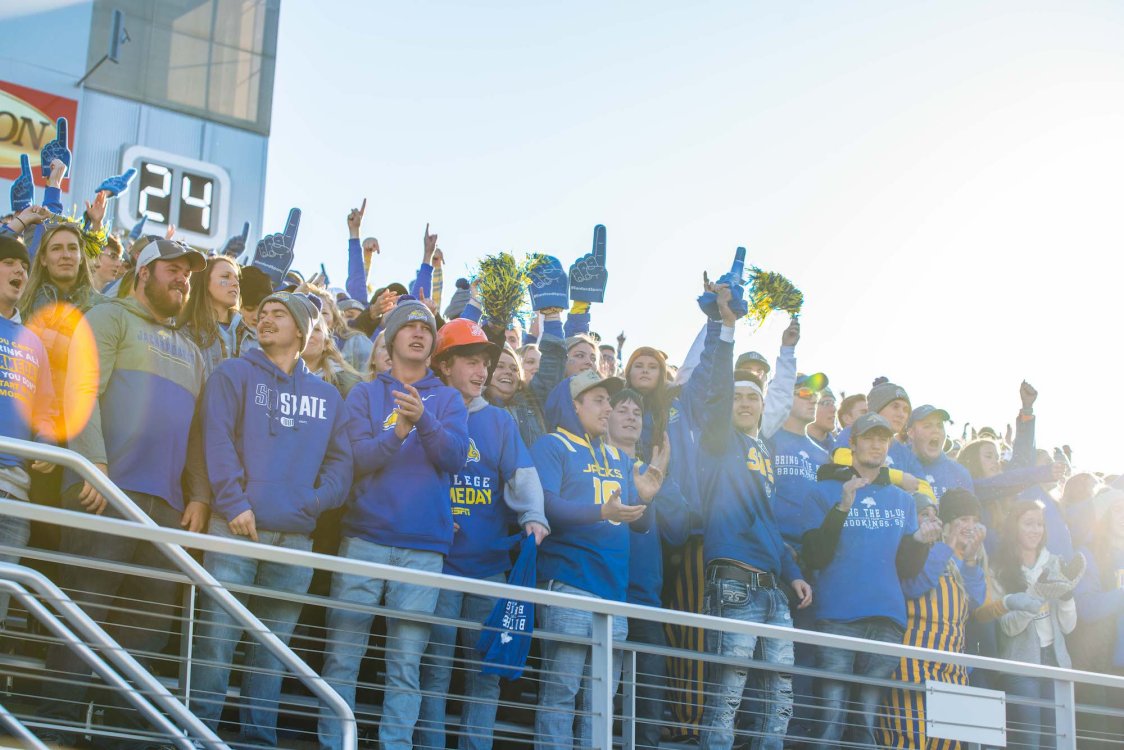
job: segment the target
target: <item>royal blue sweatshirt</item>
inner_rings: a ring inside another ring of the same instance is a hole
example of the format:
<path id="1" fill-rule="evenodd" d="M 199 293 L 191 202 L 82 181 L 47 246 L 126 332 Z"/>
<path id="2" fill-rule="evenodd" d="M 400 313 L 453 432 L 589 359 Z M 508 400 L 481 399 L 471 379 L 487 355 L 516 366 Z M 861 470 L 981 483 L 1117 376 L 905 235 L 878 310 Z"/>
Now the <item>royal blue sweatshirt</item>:
<path id="1" fill-rule="evenodd" d="M 604 599 L 625 601 L 629 584 L 630 527 L 600 518 L 601 506 L 619 489 L 622 504 L 635 506 L 640 500 L 632 481 L 632 463 L 628 457 L 599 438 L 590 438 L 583 430 L 569 394 L 569 378 L 557 385 L 546 404 L 547 422 L 558 426 L 556 431 L 541 437 L 530 450 L 543 487 L 547 515 L 553 532 L 540 546 L 536 575 L 540 581 L 557 580 Z M 632 530 L 645 533 L 651 526 L 650 512 L 631 525 Z"/>
<path id="2" fill-rule="evenodd" d="M 348 272 L 345 284 L 345 289 L 350 297 L 366 305 L 368 301 L 368 294 L 366 282 L 367 272 L 363 262 L 362 244 L 358 238 L 350 238 L 348 244 Z"/>
<path id="3" fill-rule="evenodd" d="M 843 526 L 834 557 L 828 565 L 818 571 L 815 601 L 816 619 L 843 622 L 849 622 L 867 618 L 882 617 L 893 620 L 904 628 L 906 624 L 905 598 L 896 567 L 897 552 L 902 540 L 916 532 L 918 525 L 914 501 L 908 493 L 892 485 L 869 484 L 857 491 L 854 503 Z M 812 501 L 820 510 L 821 520 L 842 498 L 842 483 L 834 480 L 819 481 L 811 494 Z"/>
<path id="4" fill-rule="evenodd" d="M 772 457 L 776 491 L 774 509 L 779 529 L 784 540 L 799 552 L 804 532 L 819 525 L 822 521 L 822 515 L 818 508 L 810 503 L 809 496 L 816 484 L 816 476 L 820 466 L 830 461 L 829 453 L 807 435 L 795 433 L 782 428 L 769 440 Z"/>
<path id="5" fill-rule="evenodd" d="M 705 416 L 705 406 L 717 348 L 713 344 L 719 337 L 721 326 L 719 321 L 708 321 L 705 328 L 703 349 L 698 363 L 669 409 L 667 430 L 671 452 L 669 476 L 675 480 L 686 501 L 690 515 L 690 530 L 692 534 L 702 534 L 704 522 L 703 506 L 700 489 L 699 457 L 700 443 Z"/>
<path id="6" fill-rule="evenodd" d="M 530 455 L 520 436 L 514 418 L 506 411 L 477 398 L 468 407 L 469 447 L 465 466 L 452 475 L 449 496 L 453 519 L 459 528 L 454 534 L 452 547 L 445 560 L 444 572 L 472 578 L 486 578 L 510 570 L 510 542 L 507 538 L 510 526 L 517 521 L 520 527 L 533 521 L 547 526 L 541 485 Z"/>
<path id="7" fill-rule="evenodd" d="M 45 442 L 54 442 L 53 432 L 54 416 L 52 405 L 54 401 L 54 391 L 47 355 L 39 338 L 30 330 L 21 324 L 17 312 L 12 320 L 0 316 L 0 374 L 3 378 L 3 385 L 0 389 L 0 435 L 26 441 L 34 437 Z M 23 468 L 25 460 L 11 455 L 0 455 L 0 468 L 18 470 L 14 472 L 0 472 L 0 488 L 26 501 L 30 479 Z"/>
<path id="8" fill-rule="evenodd" d="M 967 566 L 962 559 L 956 557 L 951 547 L 944 542 L 938 541 L 930 549 L 921 573 L 912 579 L 902 581 L 903 594 L 910 599 L 920 598 L 937 586 L 941 577 L 949 572 L 950 561 L 955 565 L 960 574 L 969 597 L 969 610 L 974 612 L 986 599 L 986 580 L 982 565 Z"/>
<path id="9" fill-rule="evenodd" d="M 343 505 L 351 488 L 353 456 L 347 434 L 348 411 L 336 388 L 310 372 L 299 358 L 291 375 L 284 373 L 262 351 L 255 349 L 236 359 L 223 360 L 206 384 L 204 399 L 204 443 L 208 473 L 214 497 L 211 505 L 216 515 L 228 521 L 252 509 L 258 530 L 311 534 L 321 513 Z"/>
<path id="10" fill-rule="evenodd" d="M 706 344 L 714 348 L 714 359 L 706 405 L 699 463 L 702 499 L 705 517 L 703 553 L 705 563 L 720 559 L 733 560 L 773 574 L 789 582 L 802 579 L 802 574 L 791 552 L 784 544 L 774 510 L 775 490 L 772 460 L 765 443 L 759 439 L 736 430 L 733 424 L 734 381 L 733 330 L 723 328 L 719 336 Z"/>
<path id="11" fill-rule="evenodd" d="M 662 607 L 663 567 L 663 544 L 678 546 L 686 542 L 690 531 L 687 501 L 673 478 L 667 477 L 654 498 L 647 513 L 654 513 L 654 529 L 644 533 L 632 531 L 630 539 L 629 577 L 627 601 L 631 603 L 656 607 Z M 636 459 L 642 473 L 647 472 L 647 465 Z"/>
<path id="12" fill-rule="evenodd" d="M 918 477 L 927 481 L 931 486 L 938 501 L 947 490 L 955 488 L 963 489 L 972 492 L 973 484 L 970 474 L 966 468 L 942 452 L 935 461 L 927 463 L 919 456 L 915 456 L 921 472 Z"/>
<path id="13" fill-rule="evenodd" d="M 448 554 L 453 540 L 453 520 L 449 499 L 450 476 L 465 465 L 469 445 L 467 411 L 462 398 L 455 389 L 445 386 L 430 370 L 414 385 L 422 399 L 425 410 L 420 420 L 404 439 L 399 439 L 394 429 L 398 417 L 393 391 L 406 392 L 405 386 L 388 372 L 380 373 L 374 381 L 357 384 L 351 391 L 346 402 L 350 414 L 349 431 L 354 457 L 355 484 L 342 523 L 343 534 L 379 544 Z"/>
<path id="14" fill-rule="evenodd" d="M 1118 669 L 1124 669 L 1124 550 L 1114 550 L 1110 553 L 1108 570 L 1103 570 L 1091 549 L 1087 548 L 1081 550 L 1087 561 L 1087 568 L 1075 591 L 1075 597 L 1079 621 L 1096 622 L 1108 618 L 1114 620 L 1115 626 L 1114 630 L 1115 640 L 1111 648 L 1112 658 L 1112 666 Z"/>

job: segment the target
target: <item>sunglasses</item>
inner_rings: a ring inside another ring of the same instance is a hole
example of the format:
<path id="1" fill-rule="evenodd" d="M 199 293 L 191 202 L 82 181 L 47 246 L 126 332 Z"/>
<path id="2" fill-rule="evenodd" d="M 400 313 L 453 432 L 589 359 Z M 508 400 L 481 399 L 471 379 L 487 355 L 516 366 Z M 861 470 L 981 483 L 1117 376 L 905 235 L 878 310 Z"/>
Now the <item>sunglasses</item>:
<path id="1" fill-rule="evenodd" d="M 819 392 L 815 391 L 810 388 L 804 387 L 795 389 L 794 394 L 795 396 L 802 399 L 818 399 Z"/>

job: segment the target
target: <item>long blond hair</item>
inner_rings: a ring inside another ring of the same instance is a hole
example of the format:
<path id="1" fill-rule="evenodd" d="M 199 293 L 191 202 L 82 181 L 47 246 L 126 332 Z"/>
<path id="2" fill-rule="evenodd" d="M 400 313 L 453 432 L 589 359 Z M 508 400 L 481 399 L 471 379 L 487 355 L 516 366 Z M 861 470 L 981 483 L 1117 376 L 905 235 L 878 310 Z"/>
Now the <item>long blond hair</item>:
<path id="1" fill-rule="evenodd" d="M 81 228 L 77 223 L 65 222 L 47 228 L 43 233 L 30 272 L 27 286 L 17 306 L 21 315 L 25 319 L 30 315 L 35 299 L 43 285 L 50 280 L 46 265 L 46 250 L 51 239 L 60 231 L 69 231 L 77 236 L 79 243 L 79 273 L 72 290 L 76 291 L 84 287 L 93 288 L 88 259 L 83 248 L 83 237 Z"/>

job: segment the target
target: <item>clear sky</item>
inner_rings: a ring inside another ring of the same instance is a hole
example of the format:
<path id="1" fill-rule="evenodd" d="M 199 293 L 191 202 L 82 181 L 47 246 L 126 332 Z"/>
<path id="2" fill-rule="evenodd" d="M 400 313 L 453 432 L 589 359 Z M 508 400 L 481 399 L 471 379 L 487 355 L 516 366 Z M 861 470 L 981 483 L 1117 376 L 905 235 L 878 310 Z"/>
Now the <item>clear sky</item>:
<path id="1" fill-rule="evenodd" d="M 365 228 L 383 245 L 371 281 L 409 280 L 420 259 L 426 221 L 439 235 L 452 277 L 466 275 L 481 255 L 499 250 L 548 252 L 568 263 L 589 250 L 594 223 L 608 227 L 607 303 L 593 307 L 593 328 L 609 339 L 624 329 L 629 347 L 650 343 L 680 359 L 703 320 L 694 302 L 703 270 L 722 273 L 739 243 L 748 246 L 750 262 L 788 275 L 806 294 L 798 367 L 827 372 L 836 391 L 865 391 L 878 374 L 906 386 L 915 406 L 928 401 L 948 409 L 957 423 L 1002 426 L 1014 418 L 1023 377 L 1039 388 L 1039 445 L 1072 444 L 1079 466 L 1124 471 L 1119 432 L 1101 420 L 1113 413 L 1120 371 L 1121 209 L 1124 197 L 1124 5 L 1113 2 L 662 2 L 356 2 L 285 0 L 282 5 L 264 230 L 278 231 L 290 206 L 304 209 L 295 267 L 311 270 L 322 260 L 338 285 L 346 265 L 346 211 L 368 198 Z M 775 357 L 785 320 L 778 318 L 758 332 L 739 328 L 738 351 L 754 348 Z"/>

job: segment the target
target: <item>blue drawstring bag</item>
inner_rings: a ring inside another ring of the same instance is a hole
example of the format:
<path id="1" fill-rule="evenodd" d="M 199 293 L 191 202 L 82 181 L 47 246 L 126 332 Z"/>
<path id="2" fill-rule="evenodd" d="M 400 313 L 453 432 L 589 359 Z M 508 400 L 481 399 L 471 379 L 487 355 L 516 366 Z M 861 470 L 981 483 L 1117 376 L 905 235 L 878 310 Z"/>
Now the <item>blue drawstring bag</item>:
<path id="1" fill-rule="evenodd" d="M 499 599 L 484 624 L 484 629 L 476 646 L 485 663 L 481 670 L 485 674 L 495 674 L 510 680 L 516 680 L 521 676 L 529 653 L 534 626 L 534 603 L 510 599 Z M 536 585 L 537 546 L 533 534 L 523 538 L 519 556 L 508 577 L 508 584 L 532 588 Z"/>

